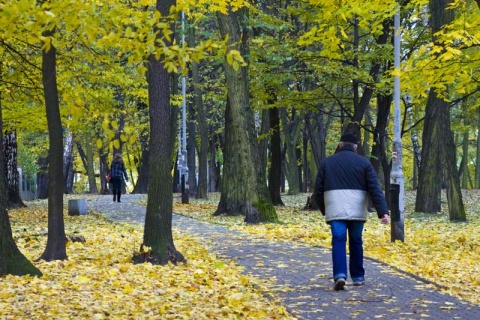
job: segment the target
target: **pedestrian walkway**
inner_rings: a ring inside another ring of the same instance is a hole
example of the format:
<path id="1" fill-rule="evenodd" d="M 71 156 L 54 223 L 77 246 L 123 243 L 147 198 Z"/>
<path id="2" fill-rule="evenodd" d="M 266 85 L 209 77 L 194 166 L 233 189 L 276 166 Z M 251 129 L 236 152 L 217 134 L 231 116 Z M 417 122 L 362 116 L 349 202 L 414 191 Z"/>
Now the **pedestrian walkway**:
<path id="1" fill-rule="evenodd" d="M 480 306 L 473 305 L 440 292 L 436 286 L 416 277 L 396 270 L 388 265 L 368 259 L 365 260 L 366 282 L 364 286 L 354 287 L 347 281 L 344 291 L 334 291 L 331 275 L 331 257 L 329 248 L 313 247 L 301 243 L 285 242 L 276 242 L 255 238 L 252 235 L 230 230 L 225 227 L 174 214 L 173 219 L 173 226 L 190 236 L 197 239 L 221 258 L 231 260 L 244 267 L 246 272 L 260 279 L 268 280 L 272 285 L 269 292 L 265 292 L 267 296 L 278 298 L 291 314 L 299 319 L 424 319 L 429 318 L 437 320 L 466 319 L 471 320 L 480 319 Z M 121 203 L 113 203 L 110 196 L 104 196 L 87 201 L 89 209 L 102 214 L 109 220 L 143 224 L 146 210 L 138 204 L 139 195 L 124 195 Z"/>

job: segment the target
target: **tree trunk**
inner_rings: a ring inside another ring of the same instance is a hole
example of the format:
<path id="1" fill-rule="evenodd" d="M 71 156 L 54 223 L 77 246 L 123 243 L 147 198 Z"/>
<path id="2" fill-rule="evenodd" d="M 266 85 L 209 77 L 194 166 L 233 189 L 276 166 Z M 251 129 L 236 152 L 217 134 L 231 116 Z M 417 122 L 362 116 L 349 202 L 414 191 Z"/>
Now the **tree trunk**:
<path id="1" fill-rule="evenodd" d="M 411 138 L 414 156 L 414 188 L 416 191 L 418 170 L 420 169 L 421 161 L 421 150 L 417 132 L 413 118 L 412 106 L 411 105 L 407 105 L 406 109 L 406 113 L 408 117 L 410 122 L 410 126 L 412 127 L 410 135 L 411 135 Z"/>
<path id="2" fill-rule="evenodd" d="M 223 177 L 221 185 L 221 198 L 215 214 L 217 215 L 225 213 L 229 215 L 242 214 L 246 216 L 245 221 L 249 223 L 278 221 L 277 215 L 269 194 L 265 179 L 260 173 L 260 158 L 257 138 L 255 134 L 253 115 L 249 99 L 247 66 L 240 66 L 237 71 L 232 65 L 225 63 L 225 72 L 227 87 L 227 101 L 225 113 L 225 140 Z M 240 25 L 246 22 L 245 8 L 235 11 L 229 10 L 228 15 L 217 13 L 222 38 L 228 38 L 229 49 L 236 49 L 243 53 L 247 50 L 246 45 L 248 41 L 246 32 Z"/>
<path id="3" fill-rule="evenodd" d="M 259 142 L 259 154 L 261 166 L 260 171 L 261 176 L 268 180 L 267 170 L 268 148 L 269 142 L 267 138 L 269 134 L 270 127 L 269 116 L 269 110 L 264 108 L 261 112 L 261 123 L 260 130 L 257 135 L 262 138 Z"/>
<path id="4" fill-rule="evenodd" d="M 440 121 L 438 125 L 442 133 L 442 140 L 441 149 L 444 161 L 446 191 L 448 204 L 450 221 L 466 221 L 466 213 L 464 207 L 462 194 L 460 186 L 460 180 L 457 173 L 456 160 L 456 148 L 454 141 L 453 132 L 451 131 L 450 118 L 450 110 L 447 103 L 442 100 L 445 104 L 439 110 L 441 114 Z"/>
<path id="5" fill-rule="evenodd" d="M 429 169 L 436 169 L 440 168 L 440 159 L 437 155 L 439 150 L 444 165 L 445 179 L 450 220 L 461 221 L 466 220 L 466 216 L 463 204 L 459 178 L 457 174 L 455 154 L 456 149 L 450 127 L 450 114 L 448 103 L 442 99 L 433 86 L 430 90 L 426 110 L 423 141 L 430 142 L 424 146 L 424 151 L 428 149 L 431 153 L 422 153 L 422 160 L 418 190 L 423 192 L 417 192 L 416 207 L 416 211 L 429 212 L 435 212 L 440 210 L 440 185 L 439 180 L 441 176 L 437 170 L 426 171 Z M 430 5 L 432 29 L 434 34 L 442 29 L 442 27 L 453 20 L 453 11 L 447 8 L 451 1 L 449 0 L 431 0 Z M 429 204 L 429 200 L 425 199 L 430 195 L 438 200 L 438 208 L 424 206 Z M 435 168 L 431 165 L 429 167 L 423 164 L 431 161 L 433 158 L 435 162 Z M 424 191 L 434 191 L 439 193 L 433 194 L 429 194 Z M 427 211 L 421 209 L 437 209 L 436 211 Z M 432 184 L 438 183 L 438 187 Z M 439 177 L 431 177 L 435 175 Z"/>
<path id="6" fill-rule="evenodd" d="M 73 148 L 74 138 L 73 133 L 69 132 L 63 134 L 65 135 L 64 140 L 65 140 L 63 154 L 63 166 L 64 188 L 64 194 L 73 194 L 73 181 L 74 177 L 73 170 Z"/>
<path id="7" fill-rule="evenodd" d="M 8 209 L 13 208 L 26 207 L 22 200 L 20 196 L 19 179 L 19 174 L 17 166 L 17 152 L 16 131 L 7 131 L 3 139 L 3 150 L 5 165 L 5 175 L 8 188 L 8 198 L 7 205 Z"/>
<path id="8" fill-rule="evenodd" d="M 438 114 L 438 110 L 441 106 L 442 101 L 437 98 L 434 90 L 430 90 L 425 111 L 424 126 L 422 138 L 424 142 L 422 150 L 418 184 L 415 207 L 415 212 L 434 213 L 441 211 L 441 180 L 442 178 L 440 162 L 440 150 L 441 138 L 438 126 L 436 125 Z"/>
<path id="9" fill-rule="evenodd" d="M 281 149 L 280 126 L 279 110 L 275 107 L 276 108 L 269 108 L 269 118 L 271 134 L 270 141 L 270 165 L 268 177 L 268 186 L 273 205 L 285 206 L 281 198 L 281 172 L 282 160 Z"/>
<path id="10" fill-rule="evenodd" d="M 203 103 L 203 96 L 201 88 L 199 66 L 197 62 L 193 61 L 192 64 L 192 73 L 194 92 L 194 100 L 197 112 L 196 111 L 196 116 L 198 132 L 198 138 L 200 142 L 197 148 L 198 150 L 198 181 L 196 199 L 206 199 L 208 190 L 208 153 L 209 149 L 208 138 L 208 126 L 205 111 L 205 107 Z M 195 28 L 189 28 L 190 45 L 192 46 L 196 45 Z"/>
<path id="11" fill-rule="evenodd" d="M 307 116 L 306 119 L 306 129 L 308 134 L 311 147 L 315 162 L 316 167 L 312 175 L 316 177 L 316 173 L 321 163 L 326 156 L 326 138 L 328 129 L 331 122 L 332 117 L 327 115 L 327 120 L 324 120 L 324 114 L 321 112 L 317 112 L 319 113 L 314 114 L 311 121 L 311 117 Z"/>
<path id="12" fill-rule="evenodd" d="M 48 187 L 49 183 L 48 174 L 48 165 L 49 167 L 48 157 L 39 157 L 37 161 L 38 166 L 39 170 L 37 174 L 37 197 L 40 199 L 47 199 L 48 197 Z"/>
<path id="13" fill-rule="evenodd" d="M 222 157 L 222 161 L 219 161 L 217 155 L 219 151 L 220 147 L 216 146 L 215 140 L 216 134 L 215 134 L 210 142 L 209 147 L 210 158 L 209 163 L 209 192 L 217 192 L 220 190 L 221 182 L 221 169 L 223 165 L 223 155 Z"/>
<path id="14" fill-rule="evenodd" d="M 474 182 L 475 188 L 480 189 L 480 108 L 478 109 L 477 110 L 477 126 L 476 147 L 477 145 L 476 152 L 475 175 L 475 180 Z"/>
<path id="15" fill-rule="evenodd" d="M 172 233 L 172 219 L 173 201 L 172 186 L 173 182 L 171 173 L 172 167 L 173 145 L 175 129 L 172 120 L 172 107 L 170 103 L 171 83 L 171 78 L 163 62 L 152 54 L 148 60 L 148 88 L 150 123 L 150 141 L 149 145 L 150 159 L 147 208 L 146 212 L 143 243 L 140 248 L 140 252 L 133 257 L 134 262 L 140 263 L 146 261 L 156 264 L 165 264 L 169 261 L 177 263 L 185 260 L 182 254 L 175 249 Z M 162 16 L 168 16 L 170 7 L 176 4 L 176 0 L 157 0 L 156 8 Z M 159 34 L 161 30 L 154 30 Z M 171 28 L 175 26 L 172 21 Z M 151 247 L 151 251 L 146 249 Z"/>
<path id="16" fill-rule="evenodd" d="M 370 160 L 378 176 L 380 177 L 380 165 L 383 172 L 383 178 L 384 190 L 386 190 L 385 195 L 388 204 L 390 201 L 390 194 L 388 191 L 390 188 L 390 171 L 389 160 L 387 159 L 386 148 L 386 135 L 393 96 L 392 95 L 384 96 L 379 95 L 377 98 L 377 120 L 373 134 L 374 137 Z"/>
<path id="17" fill-rule="evenodd" d="M 141 150 L 141 154 L 140 158 L 136 157 L 134 159 L 135 165 L 137 169 L 138 177 L 134 188 L 132 193 L 142 194 L 146 194 L 148 192 L 149 174 L 149 162 L 150 154 L 148 142 L 148 139 L 146 135 L 141 135 L 139 139 L 140 139 Z M 146 104 L 141 103 L 139 106 L 143 111 L 143 108 L 147 108 Z"/>
<path id="18" fill-rule="evenodd" d="M 56 73 L 56 49 L 52 44 L 50 49 L 45 49 L 42 53 L 42 76 L 44 91 L 49 138 L 49 146 L 48 195 L 48 234 L 46 247 L 40 258 L 47 261 L 67 259 L 66 248 L 66 240 L 63 216 L 63 194 L 64 186 L 63 163 L 63 137 L 62 126 L 59 108 Z M 48 38 L 53 38 L 54 31 L 45 31 L 42 35 Z"/>
<path id="19" fill-rule="evenodd" d="M 367 109 L 371 99 L 374 92 L 374 87 L 367 85 L 363 89 L 362 97 L 357 104 L 354 96 L 354 113 L 350 121 L 345 130 L 345 132 L 353 133 L 358 137 L 360 137 L 360 124 L 362 120 Z M 376 39 L 376 43 L 381 46 L 386 44 L 391 38 L 390 32 L 392 23 L 392 19 L 386 19 L 383 23 L 383 33 Z M 369 74 L 372 79 L 376 79 L 378 75 L 381 70 L 380 68 L 381 66 L 379 62 L 374 62 L 370 68 Z"/>
<path id="20" fill-rule="evenodd" d="M 110 193 L 108 184 L 106 181 L 106 174 L 109 172 L 110 168 L 108 163 L 107 162 L 107 154 L 105 153 L 103 149 L 98 149 L 100 165 L 99 163 L 100 168 L 100 172 L 101 192 L 103 194 L 108 194 Z"/>
<path id="21" fill-rule="evenodd" d="M 299 192 L 300 178 L 297 163 L 297 158 L 296 147 L 298 140 L 300 136 L 301 128 L 298 120 L 295 116 L 295 110 L 292 110 L 292 114 L 290 119 L 288 118 L 286 109 L 281 109 L 280 112 L 281 120 L 283 124 L 285 140 L 286 151 L 285 164 L 285 172 L 288 183 L 288 195 L 297 195 Z"/>
<path id="22" fill-rule="evenodd" d="M 187 152 L 188 178 L 188 191 L 190 195 L 196 195 L 197 191 L 197 183 L 196 174 L 197 170 L 196 163 L 196 136 L 195 113 L 193 109 L 193 105 L 189 104 L 187 116 L 189 120 L 187 123 Z"/>
<path id="23" fill-rule="evenodd" d="M 88 169 L 87 157 L 86 153 L 82 146 L 82 144 L 78 141 L 76 141 L 75 144 L 81 160 L 85 170 L 85 172 L 89 172 L 88 171 L 87 167 Z"/>
<path id="24" fill-rule="evenodd" d="M 86 150 L 86 159 L 87 161 L 86 172 L 89 184 L 89 192 L 92 194 L 97 194 L 98 192 L 94 168 L 94 154 L 92 146 L 92 139 L 90 131 L 87 127 L 87 129 L 85 134 L 86 136 L 85 146 Z"/>
<path id="25" fill-rule="evenodd" d="M 462 150 L 462 157 L 461 176 L 461 188 L 464 189 L 468 189 L 469 187 L 469 169 L 468 165 L 469 161 L 468 153 L 469 147 L 469 140 L 468 142 L 469 135 L 469 131 L 467 130 L 463 133 Z M 467 127 L 467 125 L 464 126 Z"/>

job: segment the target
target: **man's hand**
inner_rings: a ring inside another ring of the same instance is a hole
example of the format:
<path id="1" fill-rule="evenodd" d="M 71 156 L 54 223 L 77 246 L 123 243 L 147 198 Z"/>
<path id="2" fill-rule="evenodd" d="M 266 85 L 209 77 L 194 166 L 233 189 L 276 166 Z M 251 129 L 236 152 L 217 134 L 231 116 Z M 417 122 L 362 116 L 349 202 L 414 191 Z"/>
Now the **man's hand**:
<path id="1" fill-rule="evenodd" d="M 389 222 L 389 216 L 388 214 L 384 214 L 382 218 L 381 219 L 381 223 L 384 224 L 388 224 Z"/>

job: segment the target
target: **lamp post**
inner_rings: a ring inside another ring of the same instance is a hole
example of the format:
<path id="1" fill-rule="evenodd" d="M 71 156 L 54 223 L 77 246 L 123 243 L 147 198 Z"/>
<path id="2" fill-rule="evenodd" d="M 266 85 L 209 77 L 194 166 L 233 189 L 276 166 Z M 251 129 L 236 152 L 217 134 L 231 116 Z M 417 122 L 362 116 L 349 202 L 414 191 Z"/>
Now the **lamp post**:
<path id="1" fill-rule="evenodd" d="M 187 154 L 186 143 L 186 82 L 186 77 L 182 73 L 182 94 L 183 98 L 182 105 L 182 137 L 181 166 L 182 168 L 180 174 L 181 183 L 182 203 L 187 205 L 189 202 L 189 195 L 188 172 Z M 182 25 L 182 47 L 184 47 L 185 41 L 185 16 L 183 10 L 181 15 Z"/>
<path id="2" fill-rule="evenodd" d="M 402 169 L 402 149 L 401 128 L 400 91 L 400 79 L 398 73 L 400 69 L 400 42 L 401 38 L 399 28 L 400 30 L 400 4 L 399 7 L 394 17 L 394 66 L 395 70 L 394 81 L 394 133 L 392 159 L 391 186 L 391 203 L 390 207 L 391 211 L 391 241 L 399 240 L 404 242 L 404 175 Z"/>

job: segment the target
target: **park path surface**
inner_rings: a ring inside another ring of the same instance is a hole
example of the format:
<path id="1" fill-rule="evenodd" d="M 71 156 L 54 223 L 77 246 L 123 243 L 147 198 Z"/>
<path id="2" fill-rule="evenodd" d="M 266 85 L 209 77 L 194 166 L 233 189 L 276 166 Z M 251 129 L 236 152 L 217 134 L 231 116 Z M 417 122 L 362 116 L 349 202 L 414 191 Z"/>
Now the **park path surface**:
<path id="1" fill-rule="evenodd" d="M 344 291 L 334 291 L 331 275 L 331 251 L 327 248 L 310 246 L 305 244 L 283 241 L 275 242 L 257 238 L 245 233 L 230 230 L 226 227 L 186 217 L 179 214 L 173 214 L 173 227 L 193 238 L 197 239 L 220 258 L 234 261 L 245 268 L 245 272 L 260 279 L 268 280 L 272 285 L 266 295 L 278 298 L 291 314 L 299 319 L 424 319 L 429 318 L 437 320 L 466 319 L 471 320 L 480 319 L 480 306 L 474 305 L 440 292 L 436 286 L 415 276 L 400 272 L 381 262 L 365 259 L 366 284 L 356 288 L 347 281 Z M 108 220 L 143 224 L 146 210 L 138 201 L 142 195 L 123 195 L 121 203 L 113 203 L 110 195 L 87 200 L 89 210 L 102 214 Z"/>

